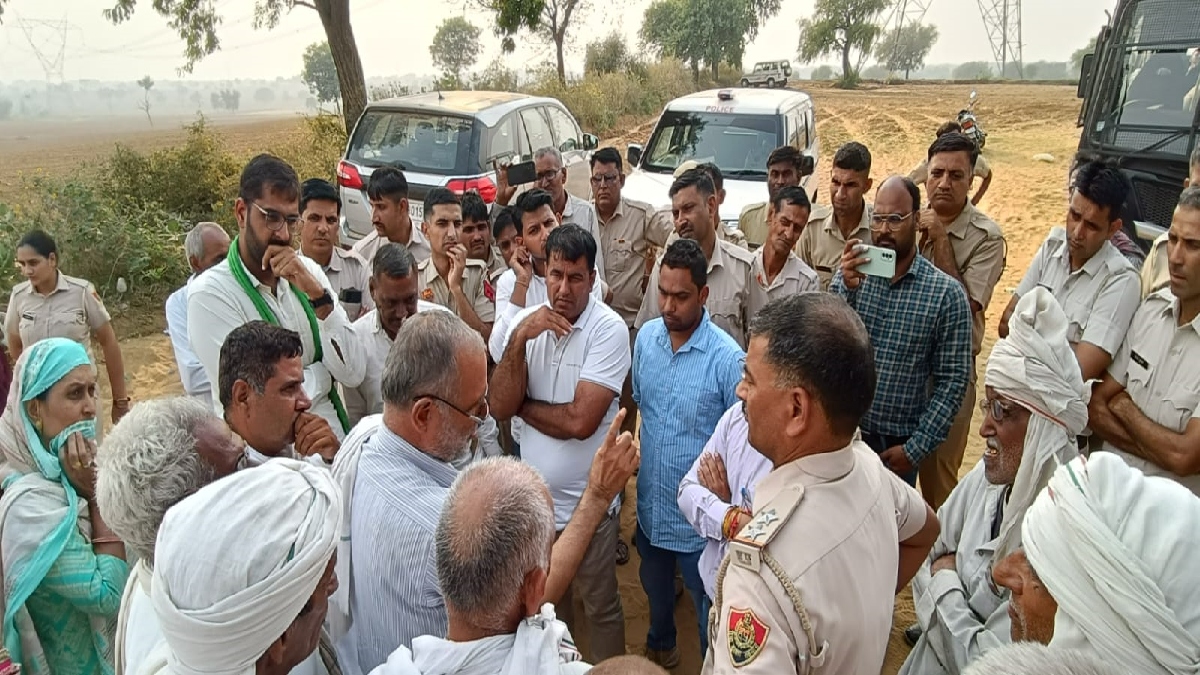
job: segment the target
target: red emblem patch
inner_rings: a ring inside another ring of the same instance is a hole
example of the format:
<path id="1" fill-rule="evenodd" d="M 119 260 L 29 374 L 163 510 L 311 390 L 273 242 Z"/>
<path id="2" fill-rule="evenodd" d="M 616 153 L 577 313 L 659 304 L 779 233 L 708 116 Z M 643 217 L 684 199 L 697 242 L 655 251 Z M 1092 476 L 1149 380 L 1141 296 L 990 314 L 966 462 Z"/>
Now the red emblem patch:
<path id="1" fill-rule="evenodd" d="M 494 303 L 495 301 L 495 290 L 492 284 L 488 281 L 484 279 L 484 293 L 488 300 Z"/>
<path id="2" fill-rule="evenodd" d="M 427 301 L 433 301 L 434 297 L 434 291 L 430 288 L 424 288 L 421 293 L 421 299 Z"/>
<path id="3" fill-rule="evenodd" d="M 733 666 L 739 668 L 749 664 L 755 660 L 764 647 L 770 632 L 770 627 L 760 621 L 751 609 L 731 608 L 728 623 L 728 645 L 730 657 Z"/>

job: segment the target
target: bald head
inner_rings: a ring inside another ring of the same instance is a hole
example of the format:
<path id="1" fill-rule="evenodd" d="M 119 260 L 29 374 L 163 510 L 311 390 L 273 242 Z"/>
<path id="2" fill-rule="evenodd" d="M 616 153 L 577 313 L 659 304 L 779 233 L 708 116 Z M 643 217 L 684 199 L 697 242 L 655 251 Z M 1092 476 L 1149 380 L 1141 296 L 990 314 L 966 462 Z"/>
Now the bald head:
<path id="1" fill-rule="evenodd" d="M 906 177 L 898 175 L 892 175 L 883 181 L 877 189 L 876 198 L 876 206 L 882 200 L 890 204 L 894 203 L 904 208 L 903 213 L 910 213 L 920 209 L 920 192 L 916 184 Z"/>
<path id="2" fill-rule="evenodd" d="M 624 655 L 608 659 L 595 666 L 588 672 L 592 675 L 667 675 L 667 671 L 642 656 L 630 655 Z"/>
<path id="3" fill-rule="evenodd" d="M 439 579 L 452 625 L 457 622 L 498 635 L 514 632 L 520 620 L 536 612 L 541 603 L 555 531 L 553 504 L 548 488 L 538 472 L 527 464 L 509 457 L 496 457 L 474 464 L 459 474 L 448 495 L 437 530 L 436 560 Z"/>

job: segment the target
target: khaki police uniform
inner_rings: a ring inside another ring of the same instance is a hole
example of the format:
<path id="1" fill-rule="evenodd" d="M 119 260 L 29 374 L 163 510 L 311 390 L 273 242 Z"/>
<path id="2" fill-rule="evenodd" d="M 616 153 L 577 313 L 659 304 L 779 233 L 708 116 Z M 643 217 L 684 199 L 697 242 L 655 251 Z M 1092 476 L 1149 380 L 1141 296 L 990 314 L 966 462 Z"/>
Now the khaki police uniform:
<path id="1" fill-rule="evenodd" d="M 820 282 L 816 272 L 793 253 L 789 252 L 782 268 L 773 279 L 768 280 L 764 257 L 764 247 L 760 247 L 752 253 L 751 278 L 747 299 L 747 315 L 752 318 L 764 306 L 773 300 L 805 292 L 820 291 Z"/>
<path id="2" fill-rule="evenodd" d="M 1167 258 L 1167 244 L 1168 236 L 1166 232 L 1155 239 L 1141 269 L 1141 291 L 1144 298 L 1161 289 L 1169 287 L 1170 279 Z"/>
<path id="3" fill-rule="evenodd" d="M 1126 338 L 1109 369 L 1109 373 L 1125 390 L 1144 415 L 1154 422 L 1176 433 L 1182 433 L 1191 422 L 1200 417 L 1200 357 L 1200 317 L 1181 327 L 1178 322 L 1179 302 L 1167 288 L 1159 290 L 1146 298 L 1136 312 Z M 1106 442 L 1102 448 L 1115 452 L 1131 465 L 1149 475 L 1165 476 L 1179 482 L 1200 497 L 1200 475 L 1180 477 L 1148 461 L 1118 450 Z"/>
<path id="4" fill-rule="evenodd" d="M 957 483 L 976 402 L 976 371 L 973 360 L 981 350 L 985 325 L 985 313 L 996 285 L 1006 265 L 1006 243 L 999 225 L 967 201 L 963 210 L 955 220 L 947 226 L 947 234 L 959 274 L 962 278 L 969 300 L 978 303 L 983 309 L 973 313 L 973 357 L 970 381 L 964 399 L 946 439 L 919 467 L 919 479 L 922 492 L 929 503 L 936 511 Z M 927 242 L 920 252 L 932 262 L 932 242 Z"/>
<path id="5" fill-rule="evenodd" d="M 59 272 L 56 286 L 48 295 L 36 293 L 30 281 L 24 281 L 13 287 L 5 319 L 5 331 L 8 336 L 18 335 L 23 349 L 26 350 L 40 340 L 52 337 L 68 338 L 86 346 L 93 363 L 97 363 L 91 345 L 92 334 L 110 322 L 110 316 L 91 282 Z"/>
<path id="6" fill-rule="evenodd" d="M 1082 341 L 1100 348 L 1112 357 L 1123 342 L 1130 322 L 1141 301 L 1140 284 L 1137 271 L 1124 255 L 1107 240 L 1099 250 L 1077 270 L 1071 272 L 1069 250 L 1065 228 L 1056 226 L 1038 250 L 1014 294 L 1018 298 L 1040 286 L 1049 290 L 1063 308 L 1068 320 L 1067 340 L 1073 347 Z"/>
<path id="7" fill-rule="evenodd" d="M 487 260 L 483 261 L 487 267 L 488 273 L 488 280 L 493 287 L 499 278 L 509 267 L 498 247 L 493 243 L 489 248 L 489 255 Z"/>
<path id="8" fill-rule="evenodd" d="M 719 239 L 715 246 L 707 268 L 709 293 L 706 305 L 712 322 L 732 336 L 745 351 L 747 343 L 746 332 L 749 316 L 747 312 L 748 288 L 752 255 L 749 251 Z M 633 326 L 639 329 L 647 322 L 661 315 L 657 292 L 647 292 Z M 659 255 L 646 288 L 657 289 L 662 256 Z"/>
<path id="9" fill-rule="evenodd" d="M 396 243 L 380 236 L 377 230 L 370 233 L 353 245 L 352 251 L 357 254 L 366 262 L 369 267 L 373 266 L 375 255 L 379 247 L 387 243 Z M 428 241 L 420 229 L 420 223 L 412 222 L 410 240 L 407 244 L 400 244 L 405 246 L 416 262 L 420 262 L 427 259 L 431 256 L 431 249 Z"/>
<path id="10" fill-rule="evenodd" d="M 758 248 L 765 242 L 769 232 L 768 211 L 769 203 L 762 202 L 744 207 L 739 217 L 739 228 L 744 234 L 751 248 Z"/>
<path id="11" fill-rule="evenodd" d="M 485 281 L 487 269 L 483 262 L 475 259 L 468 258 L 463 276 L 463 293 L 472 303 L 472 307 L 480 320 L 485 323 L 493 323 L 495 319 L 495 303 L 487 297 L 485 290 Z M 439 275 L 431 257 L 417 264 L 420 299 L 448 308 L 461 318 L 462 314 L 452 293 L 447 280 Z"/>
<path id="12" fill-rule="evenodd" d="M 840 267 L 845 245 L 848 240 L 843 234 L 836 223 L 832 207 L 827 205 L 814 205 L 808 222 L 797 243 L 796 252 L 801 259 L 816 272 L 820 280 L 821 290 L 828 291 L 834 275 Z M 873 242 L 870 228 L 872 208 L 864 202 L 862 215 L 857 229 L 850 235 L 849 239 L 858 239 L 867 244 Z"/>
<path id="13" fill-rule="evenodd" d="M 924 160 L 913 169 L 908 176 L 915 184 L 919 185 L 927 182 L 928 176 L 928 160 Z M 992 172 L 989 162 L 981 153 L 976 160 L 973 176 L 982 179 L 986 178 Z"/>
<path id="14" fill-rule="evenodd" d="M 778 675 L 816 673 L 844 675 L 879 675 L 891 628 L 900 543 L 922 530 L 928 512 L 919 494 L 884 467 L 872 450 L 858 439 L 841 450 L 804 457 L 776 468 L 758 483 L 753 500 L 754 517 L 728 545 L 727 554 L 718 572 L 713 609 L 709 617 L 709 648 L 702 672 L 708 674 Z"/>
<path id="15" fill-rule="evenodd" d="M 329 264 L 322 267 L 338 299 L 351 322 L 375 307 L 369 291 L 369 280 L 371 276 L 371 268 L 361 256 L 356 253 L 334 246 Z"/>
<path id="16" fill-rule="evenodd" d="M 600 245 L 603 250 L 607 281 L 612 293 L 610 305 L 622 318 L 631 328 L 644 299 L 643 281 L 645 276 L 648 258 L 653 259 L 655 247 L 665 247 L 668 239 L 674 230 L 668 212 L 655 212 L 649 204 L 621 197 L 611 218 L 606 222 L 600 219 Z"/>

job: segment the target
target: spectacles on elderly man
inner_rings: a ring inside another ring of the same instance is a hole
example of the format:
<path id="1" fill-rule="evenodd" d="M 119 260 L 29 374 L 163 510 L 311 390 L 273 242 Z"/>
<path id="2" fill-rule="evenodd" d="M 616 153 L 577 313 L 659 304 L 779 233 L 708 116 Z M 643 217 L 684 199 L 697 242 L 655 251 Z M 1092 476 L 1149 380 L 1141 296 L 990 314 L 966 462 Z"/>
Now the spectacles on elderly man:
<path id="1" fill-rule="evenodd" d="M 480 403 L 476 405 L 475 410 L 481 413 L 476 415 L 464 410 L 453 403 L 436 395 L 430 394 L 419 395 L 413 398 L 414 401 L 425 398 L 432 399 L 444 404 L 460 414 L 468 418 L 478 426 L 484 425 L 484 419 L 490 412 L 486 392 Z"/>
<path id="2" fill-rule="evenodd" d="M 898 231 L 905 221 L 916 213 L 916 210 L 907 214 L 902 215 L 896 214 L 872 214 L 870 225 L 870 229 L 880 231 L 886 229 L 892 232 Z"/>
<path id="3" fill-rule="evenodd" d="M 979 407 L 981 411 L 985 416 L 990 415 L 992 420 L 998 422 L 1002 422 L 1012 416 L 1023 407 L 1015 402 L 1007 401 L 997 398 L 985 399 L 979 402 Z"/>

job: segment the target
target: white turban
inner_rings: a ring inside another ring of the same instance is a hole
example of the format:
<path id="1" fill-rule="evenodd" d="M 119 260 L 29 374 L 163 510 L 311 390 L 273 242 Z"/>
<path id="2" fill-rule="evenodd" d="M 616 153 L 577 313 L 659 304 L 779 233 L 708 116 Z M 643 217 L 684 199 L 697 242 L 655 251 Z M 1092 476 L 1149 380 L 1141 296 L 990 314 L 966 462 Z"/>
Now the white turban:
<path id="1" fill-rule="evenodd" d="M 1148 477 L 1109 452 L 1097 452 L 1087 459 L 1079 458 L 1060 468 L 1026 514 L 1023 537 L 1027 558 L 1058 605 L 1051 645 L 1090 650 L 1122 672 L 1140 675 L 1192 675 L 1200 672 L 1200 589 L 1195 572 L 1200 553 L 1200 499 L 1170 478 Z"/>
<path id="2" fill-rule="evenodd" d="M 1078 363 L 1067 337 L 1068 318 L 1053 295 L 1041 286 L 1021 297 L 1010 320 L 1008 337 L 997 341 L 988 359 L 984 383 L 1004 396 L 1021 404 L 1032 411 L 1024 440 L 1022 459 L 1004 512 L 994 558 L 997 562 L 1017 548 L 1021 539 L 1021 523 L 1026 510 L 1046 484 L 1057 467 L 1078 455 L 1077 437 L 1087 425 L 1087 400 L 1091 393 L 1083 381 Z"/>
<path id="3" fill-rule="evenodd" d="M 158 533 L 151 599 L 169 650 L 166 655 L 167 671 L 176 675 L 254 675 L 256 662 L 291 625 L 312 596 L 335 550 L 342 521 L 340 496 L 329 471 L 292 459 L 274 459 L 259 467 L 244 470 L 206 486 L 168 510 Z"/>

